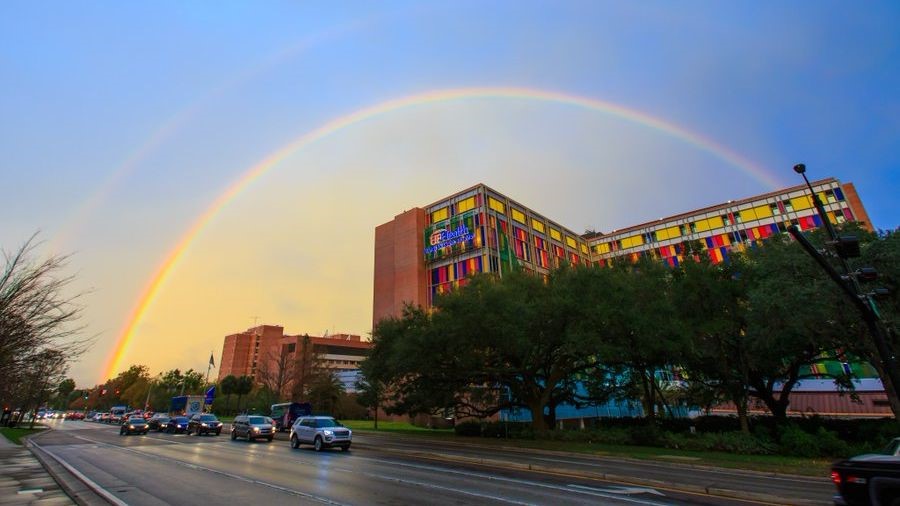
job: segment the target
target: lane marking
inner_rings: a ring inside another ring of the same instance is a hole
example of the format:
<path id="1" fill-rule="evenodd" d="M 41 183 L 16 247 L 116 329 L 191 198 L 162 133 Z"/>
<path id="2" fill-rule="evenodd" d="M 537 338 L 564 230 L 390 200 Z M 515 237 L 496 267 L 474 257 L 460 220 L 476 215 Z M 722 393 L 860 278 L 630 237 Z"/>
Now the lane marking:
<path id="1" fill-rule="evenodd" d="M 128 506 L 128 504 L 106 490 L 101 486 L 73 467 L 58 456 L 39 445 L 33 439 L 29 439 L 29 444 L 44 452 L 51 457 L 95 493 L 108 501 L 115 506 Z"/>
<path id="2" fill-rule="evenodd" d="M 173 463 L 180 466 L 195 470 L 205 471 L 214 474 L 238 480 L 244 482 L 263 486 L 277 490 L 286 493 L 310 499 L 327 504 L 342 506 L 349 506 L 349 505 L 324 497 L 309 493 L 285 487 L 271 483 L 242 476 L 187 462 L 172 458 L 133 449 L 99 441 L 93 441 L 87 438 L 79 437 L 81 439 L 88 440 L 106 447 L 149 457 L 156 459 Z"/>
<path id="3" fill-rule="evenodd" d="M 536 503 L 529 503 L 497 496 L 443 486 L 441 485 L 413 480 L 399 478 L 362 471 L 357 471 L 356 474 L 363 474 L 372 477 L 403 484 L 408 484 L 452 492 L 477 497 L 483 499 L 488 499 L 501 502 L 526 506 L 536 506 Z"/>
<path id="4" fill-rule="evenodd" d="M 592 491 L 609 493 L 630 495 L 631 494 L 643 494 L 643 493 L 662 496 L 665 495 L 655 489 L 646 487 L 626 487 L 628 486 L 601 488 L 591 487 L 575 484 L 569 484 L 568 486 L 573 488 Z"/>

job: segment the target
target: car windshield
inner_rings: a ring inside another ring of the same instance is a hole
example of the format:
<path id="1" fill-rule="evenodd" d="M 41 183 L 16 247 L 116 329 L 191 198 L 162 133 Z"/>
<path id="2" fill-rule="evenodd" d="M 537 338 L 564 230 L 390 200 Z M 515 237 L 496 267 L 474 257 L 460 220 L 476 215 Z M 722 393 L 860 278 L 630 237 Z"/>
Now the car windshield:
<path id="1" fill-rule="evenodd" d="M 187 423 L 188 421 L 189 420 L 185 417 L 178 417 L 174 419 L 175 422 L 180 423 Z"/>
<path id="2" fill-rule="evenodd" d="M 253 417 L 249 417 L 249 419 L 248 423 L 253 424 L 271 424 L 273 423 L 272 419 L 268 417 L 258 416 L 251 416 Z"/>
<path id="3" fill-rule="evenodd" d="M 144 423 L 144 419 L 140 417 L 133 417 L 128 420 L 130 424 L 131 423 Z"/>
<path id="4" fill-rule="evenodd" d="M 320 428 L 335 427 L 341 427 L 342 425 L 336 420 L 332 418 L 328 418 L 324 419 L 316 419 L 316 427 Z"/>
<path id="5" fill-rule="evenodd" d="M 163 422 L 169 421 L 172 418 L 165 416 L 159 416 L 161 417 L 157 417 L 156 420 Z"/>
<path id="6" fill-rule="evenodd" d="M 202 421 L 217 421 L 217 420 L 216 416 L 212 415 L 203 415 L 198 418 Z"/>

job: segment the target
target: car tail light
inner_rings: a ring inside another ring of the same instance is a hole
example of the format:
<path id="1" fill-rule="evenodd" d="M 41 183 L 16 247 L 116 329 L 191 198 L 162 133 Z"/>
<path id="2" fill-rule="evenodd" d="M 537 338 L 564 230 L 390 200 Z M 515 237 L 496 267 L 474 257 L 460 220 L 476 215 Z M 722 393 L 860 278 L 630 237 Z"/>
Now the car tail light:
<path id="1" fill-rule="evenodd" d="M 840 486 L 842 481 L 842 478 L 839 472 L 835 471 L 831 471 L 831 478 L 833 482 L 836 486 Z"/>

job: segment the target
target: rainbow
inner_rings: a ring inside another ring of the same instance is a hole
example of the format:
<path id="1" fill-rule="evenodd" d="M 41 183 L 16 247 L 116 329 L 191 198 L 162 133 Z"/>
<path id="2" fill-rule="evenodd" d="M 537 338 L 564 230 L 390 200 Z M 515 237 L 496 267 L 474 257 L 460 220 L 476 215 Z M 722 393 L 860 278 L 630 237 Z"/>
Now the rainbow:
<path id="1" fill-rule="evenodd" d="M 138 326 L 175 266 L 196 238 L 222 208 L 255 181 L 290 155 L 307 146 L 349 127 L 383 115 L 405 109 L 438 103 L 470 99 L 503 99 L 540 101 L 572 106 L 609 115 L 654 129 L 714 155 L 768 187 L 776 188 L 781 184 L 759 166 L 731 150 L 701 135 L 674 124 L 640 111 L 609 102 L 559 92 L 517 87 L 472 87 L 436 90 L 389 100 L 338 117 L 303 135 L 269 155 L 241 174 L 194 222 L 164 259 L 142 291 L 140 296 L 129 314 L 103 370 L 104 378 L 111 377 L 119 368 L 129 344 L 133 339 Z"/>

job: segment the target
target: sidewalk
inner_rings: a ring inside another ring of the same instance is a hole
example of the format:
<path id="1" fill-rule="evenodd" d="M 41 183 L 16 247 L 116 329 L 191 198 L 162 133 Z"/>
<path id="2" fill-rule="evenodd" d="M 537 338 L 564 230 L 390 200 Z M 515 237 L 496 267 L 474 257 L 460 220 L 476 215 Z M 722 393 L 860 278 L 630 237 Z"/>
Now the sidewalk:
<path id="1" fill-rule="evenodd" d="M 23 446 L 18 446 L 0 435 L 0 505 L 26 504 L 35 505 L 71 505 L 75 504 L 48 473 L 33 454 Z"/>

